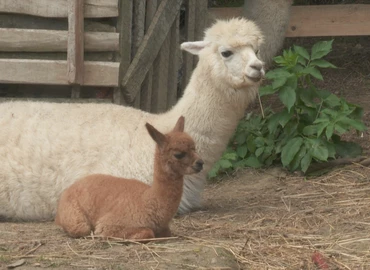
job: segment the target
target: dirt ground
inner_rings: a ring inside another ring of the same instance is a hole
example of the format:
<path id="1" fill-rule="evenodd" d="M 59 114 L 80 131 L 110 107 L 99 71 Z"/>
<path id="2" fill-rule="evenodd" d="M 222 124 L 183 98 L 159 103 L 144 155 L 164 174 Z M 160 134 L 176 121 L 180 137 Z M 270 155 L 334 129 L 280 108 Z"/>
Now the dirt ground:
<path id="1" fill-rule="evenodd" d="M 291 174 L 280 168 L 272 168 L 264 170 L 245 169 L 224 177 L 217 182 L 209 183 L 204 193 L 204 206 L 202 210 L 190 214 L 175 218 L 171 227 L 175 237 L 146 244 L 124 242 L 117 239 L 106 240 L 98 239 L 70 239 L 52 223 L 0 223 L 0 269 L 15 267 L 21 269 L 217 269 L 370 269 L 370 168 L 358 164 L 354 164 L 344 167 L 334 168 L 327 174 L 314 178 L 306 178 L 298 174 Z M 362 105 L 365 110 L 364 121 L 369 127 L 370 119 L 370 38 L 336 38 L 334 42 L 334 50 L 327 59 L 341 68 L 324 72 L 324 80 L 320 86 L 343 96 L 350 101 Z M 363 145 L 365 157 L 370 155 L 369 132 L 363 132 L 362 137 L 352 134 L 346 138 L 354 140 Z M 288 39 L 286 45 L 296 44 L 310 47 L 318 39 Z"/>

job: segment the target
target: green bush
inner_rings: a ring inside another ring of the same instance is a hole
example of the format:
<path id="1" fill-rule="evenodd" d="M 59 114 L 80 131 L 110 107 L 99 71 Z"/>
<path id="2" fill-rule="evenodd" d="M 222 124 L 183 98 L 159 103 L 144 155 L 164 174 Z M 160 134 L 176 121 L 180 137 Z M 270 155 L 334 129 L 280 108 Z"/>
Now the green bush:
<path id="1" fill-rule="evenodd" d="M 268 72 L 266 76 L 270 84 L 259 88 L 260 96 L 278 95 L 283 107 L 282 111 L 274 112 L 268 108 L 263 110 L 261 115 L 248 114 L 245 118 L 240 121 L 235 133 L 222 157 L 214 166 L 208 175 L 212 178 L 220 173 L 248 166 L 257 168 L 278 163 L 292 171 L 299 170 L 305 173 L 312 162 L 323 162 L 340 157 L 349 156 L 355 156 L 361 154 L 361 147 L 354 143 L 342 141 L 340 136 L 352 129 L 359 131 L 365 131 L 365 126 L 362 121 L 363 110 L 358 106 L 347 102 L 343 99 L 325 90 L 318 89 L 314 84 L 314 79 L 323 80 L 320 68 L 337 68 L 323 58 L 331 51 L 333 41 L 323 41 L 315 44 L 312 48 L 310 54 L 304 47 L 296 46 L 284 51 L 282 56 L 273 58 L 278 67 Z"/>

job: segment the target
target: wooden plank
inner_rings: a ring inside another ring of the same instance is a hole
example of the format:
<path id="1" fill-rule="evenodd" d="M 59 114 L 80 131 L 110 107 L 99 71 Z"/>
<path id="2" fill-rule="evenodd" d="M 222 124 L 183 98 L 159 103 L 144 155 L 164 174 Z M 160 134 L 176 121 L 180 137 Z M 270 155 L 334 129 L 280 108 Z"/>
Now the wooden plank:
<path id="1" fill-rule="evenodd" d="M 84 63 L 84 18 L 83 16 L 84 0 L 68 0 L 68 7 L 69 10 L 68 15 L 68 27 L 69 25 L 68 34 L 67 57 L 67 64 L 68 82 L 73 85 L 71 98 L 78 98 L 80 95 L 80 88 L 78 85 L 83 85 Z"/>
<path id="2" fill-rule="evenodd" d="M 355 4 L 351 5 L 331 5 L 309 6 L 295 6 L 292 11 L 290 24 L 287 31 L 286 36 L 291 37 L 325 36 L 353 36 L 370 35 L 370 5 L 360 4 Z"/>
<path id="3" fill-rule="evenodd" d="M 176 104 L 178 95 L 177 93 L 178 83 L 179 61 L 179 26 L 180 16 L 178 15 L 174 23 L 171 28 L 169 36 L 170 36 L 170 44 L 169 53 L 170 57 L 169 62 L 168 76 L 167 95 L 167 109 L 171 107 Z"/>
<path id="4" fill-rule="evenodd" d="M 120 15 L 118 21 L 117 27 L 120 34 L 120 42 L 119 59 L 120 63 L 119 70 L 119 82 L 121 82 L 124 75 L 126 73 L 131 62 L 131 55 L 132 21 L 133 5 L 132 1 L 120 1 Z M 113 103 L 118 104 L 123 104 L 125 103 L 123 90 L 120 85 L 119 87 L 114 89 L 113 98 Z"/>
<path id="5" fill-rule="evenodd" d="M 169 55 L 170 49 L 170 34 L 169 32 L 166 38 L 163 43 L 158 55 L 153 64 L 153 71 L 154 69 L 153 78 L 153 83 L 151 103 L 151 111 L 156 113 L 163 112 L 167 109 L 167 100 L 168 82 L 170 54 Z"/>
<path id="6" fill-rule="evenodd" d="M 0 28 L 0 51 L 9 52 L 63 52 L 67 51 L 68 31 L 49 30 L 29 29 Z M 110 32 L 86 32 L 84 35 L 84 43 L 85 51 L 118 51 L 119 47 L 119 34 Z"/>
<path id="7" fill-rule="evenodd" d="M 64 18 L 68 18 L 68 7 L 67 0 L 23 0 L 0 0 L 0 12 L 9 13 L 17 13 L 38 16 L 43 17 Z M 85 10 L 84 14 L 86 18 L 114 17 L 118 16 L 118 0 L 85 0 Z"/>
<path id="8" fill-rule="evenodd" d="M 370 4 L 349 4 L 347 5 L 329 5 L 307 6 L 293 6 L 292 8 L 290 22 L 286 35 L 286 37 L 298 37 L 321 36 L 353 36 L 370 35 Z M 242 12 L 242 8 L 210 8 L 209 11 L 211 17 L 221 19 L 226 19 L 237 16 L 241 16 Z"/>
<path id="9" fill-rule="evenodd" d="M 144 36 L 145 28 L 145 26 L 146 0 L 136 0 L 135 2 L 134 0 L 133 24 L 133 28 L 132 39 L 133 41 L 132 52 L 133 57 L 136 53 Z M 140 108 L 141 92 L 142 91 L 138 91 L 134 99 L 134 101 L 133 106 L 136 108 Z"/>
<path id="10" fill-rule="evenodd" d="M 68 85 L 67 68 L 67 61 L 63 60 L 36 60 L 14 59 L 0 59 L 0 83 L 14 83 L 37 84 L 64 85 Z M 118 77 L 119 63 L 115 62 L 84 61 L 84 80 L 83 85 L 94 86 L 109 86 L 113 87 L 118 86 Z"/>
<path id="11" fill-rule="evenodd" d="M 187 10 L 185 20 L 185 31 L 186 35 L 185 40 L 188 41 L 195 41 L 195 33 L 196 11 L 197 1 L 195 0 L 188 0 L 187 3 Z M 195 57 L 191 54 L 187 52 L 184 51 L 182 52 L 183 56 L 183 66 L 182 75 L 181 88 L 183 92 L 185 89 L 190 79 L 193 69 Z"/>
<path id="12" fill-rule="evenodd" d="M 153 82 L 153 67 L 150 67 L 150 68 L 142 84 L 141 93 L 140 108 L 143 110 L 150 112 L 151 110 L 151 101 Z M 147 32 L 149 28 L 154 16 L 157 9 L 157 0 L 147 0 L 146 5 L 145 31 L 145 33 Z"/>
<path id="13" fill-rule="evenodd" d="M 136 55 L 130 65 L 120 84 L 127 93 L 126 98 L 128 101 L 132 101 L 137 92 L 138 92 L 145 77 L 161 47 L 161 45 L 165 39 L 179 11 L 182 1 L 183 0 L 162 0 L 154 17 L 148 31 L 145 35 Z"/>
<path id="14" fill-rule="evenodd" d="M 45 102 L 64 103 L 111 103 L 110 99 L 104 99 L 84 98 L 77 99 L 63 98 L 33 98 L 15 97 L 0 97 L 0 104 L 1 102 L 18 101 L 36 101 L 41 102 L 41 101 Z"/>

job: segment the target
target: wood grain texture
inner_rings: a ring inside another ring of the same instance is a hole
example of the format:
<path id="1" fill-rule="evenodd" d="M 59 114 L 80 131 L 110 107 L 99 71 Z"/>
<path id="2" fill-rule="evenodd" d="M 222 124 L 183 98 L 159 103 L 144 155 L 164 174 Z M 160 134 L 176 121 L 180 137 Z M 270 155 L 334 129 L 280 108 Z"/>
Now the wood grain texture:
<path id="1" fill-rule="evenodd" d="M 36 84 L 64 85 L 68 85 L 67 68 L 67 61 L 63 60 L 36 60 L 14 59 L 0 59 L 0 83 L 13 83 Z M 96 86 L 112 86 L 110 87 L 118 86 L 118 75 L 119 63 L 112 62 L 84 61 L 84 80 L 83 85 Z"/>
<path id="2" fill-rule="evenodd" d="M 370 35 L 370 4 L 349 4 L 347 5 L 331 5 L 309 6 L 293 6 L 289 26 L 286 35 L 288 37 L 299 37 L 322 36 L 353 36 Z M 242 8 L 209 8 L 210 18 L 226 19 L 237 16 L 241 16 L 242 12 Z"/>
<path id="3" fill-rule="evenodd" d="M 68 0 L 1 0 L 0 3 L 0 12 L 11 13 L 17 13 L 38 16 L 43 17 L 66 18 L 68 17 Z M 112 17 L 118 17 L 118 0 L 85 0 L 85 8 L 84 16 L 87 18 Z"/>
<path id="4" fill-rule="evenodd" d="M 84 4 L 84 0 L 68 0 L 68 7 L 69 10 L 68 15 L 68 37 L 67 54 L 68 82 L 71 84 L 75 84 L 82 85 L 84 80 L 83 76 L 84 72 L 84 19 L 83 14 Z M 72 92 L 72 97 L 78 97 L 79 95 L 79 89 L 73 87 Z M 77 91 L 78 93 L 73 93 Z"/>
<path id="5" fill-rule="evenodd" d="M 127 93 L 126 98 L 131 103 L 136 94 L 140 89 L 143 81 L 162 45 L 179 11 L 182 0 L 162 0 L 154 17 L 147 33 L 146 33 L 136 54 L 120 84 L 126 93 Z"/>
<path id="6" fill-rule="evenodd" d="M 153 73 L 154 75 L 153 67 L 151 66 L 142 84 L 141 92 L 140 107 L 141 109 L 146 111 L 151 112 L 151 99 L 152 95 L 153 79 Z M 146 7 L 145 28 L 145 33 L 147 32 L 149 28 L 155 14 L 158 5 L 157 0 L 146 0 Z"/>
<path id="7" fill-rule="evenodd" d="M 0 28 L 0 51 L 7 52 L 67 52 L 68 31 L 50 30 L 28 29 Z M 93 52 L 104 51 L 119 51 L 119 34 L 110 32 L 85 32 L 84 37 L 84 43 L 85 51 Z"/>
<path id="8" fill-rule="evenodd" d="M 119 71 L 119 81 L 121 82 L 124 75 L 126 73 L 131 62 L 131 56 L 132 34 L 132 24 L 133 2 L 131 1 L 120 1 L 120 14 L 117 25 L 117 28 L 120 34 L 120 46 L 118 58 L 120 62 Z M 122 104 L 126 103 L 123 90 L 120 86 L 114 90 L 113 97 L 113 102 L 116 104 Z"/>

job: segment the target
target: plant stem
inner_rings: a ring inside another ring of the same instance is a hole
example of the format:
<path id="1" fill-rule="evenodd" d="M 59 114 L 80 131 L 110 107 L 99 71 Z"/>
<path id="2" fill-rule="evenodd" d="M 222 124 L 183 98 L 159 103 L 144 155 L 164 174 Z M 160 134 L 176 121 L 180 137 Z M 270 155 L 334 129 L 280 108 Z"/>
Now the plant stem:
<path id="1" fill-rule="evenodd" d="M 258 98 L 261 111 L 262 115 L 263 120 L 265 118 L 263 106 L 261 100 L 259 93 L 258 94 Z"/>

